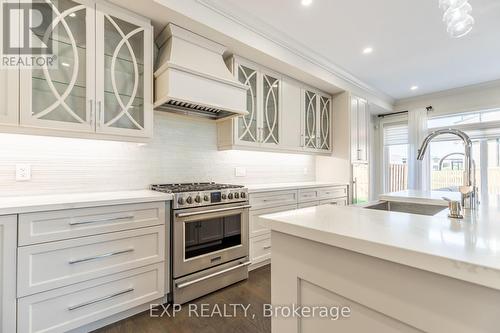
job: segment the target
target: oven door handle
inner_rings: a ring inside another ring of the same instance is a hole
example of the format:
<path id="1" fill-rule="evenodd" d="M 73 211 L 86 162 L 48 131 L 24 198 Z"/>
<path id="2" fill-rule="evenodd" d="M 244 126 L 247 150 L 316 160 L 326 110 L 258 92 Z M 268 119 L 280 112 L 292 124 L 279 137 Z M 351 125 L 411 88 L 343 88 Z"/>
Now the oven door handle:
<path id="1" fill-rule="evenodd" d="M 223 274 L 240 268 L 251 264 L 251 260 L 246 262 L 242 263 L 233 267 L 228 268 L 196 279 L 183 283 L 175 284 L 178 289 L 184 288 L 196 283 L 215 277 Z"/>
<path id="2" fill-rule="evenodd" d="M 238 206 L 234 207 L 223 208 L 208 210 L 192 212 L 184 213 L 178 213 L 175 215 L 179 218 L 201 215 L 212 213 L 224 212 L 228 211 L 244 209 L 248 209 L 251 208 L 251 205 L 246 205 L 242 206 Z"/>

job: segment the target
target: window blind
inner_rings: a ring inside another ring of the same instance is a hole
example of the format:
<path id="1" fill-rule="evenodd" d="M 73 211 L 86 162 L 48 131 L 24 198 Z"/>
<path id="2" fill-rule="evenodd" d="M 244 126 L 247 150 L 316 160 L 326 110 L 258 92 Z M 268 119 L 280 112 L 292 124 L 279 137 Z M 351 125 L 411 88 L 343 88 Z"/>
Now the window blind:
<path id="1" fill-rule="evenodd" d="M 401 145 L 408 144 L 408 124 L 391 124 L 389 125 L 384 125 L 383 133 L 384 135 L 384 146 L 397 145 Z"/>

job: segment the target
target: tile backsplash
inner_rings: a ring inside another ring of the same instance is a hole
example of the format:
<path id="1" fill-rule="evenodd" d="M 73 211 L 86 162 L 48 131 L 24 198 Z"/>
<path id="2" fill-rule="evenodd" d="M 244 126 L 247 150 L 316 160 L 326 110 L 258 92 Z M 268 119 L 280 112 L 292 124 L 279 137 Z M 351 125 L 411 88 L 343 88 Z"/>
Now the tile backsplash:
<path id="1" fill-rule="evenodd" d="M 246 184 L 306 181 L 313 181 L 315 177 L 315 157 L 307 155 L 241 151 L 218 151 L 216 143 L 216 124 L 202 119 L 181 117 L 161 112 L 155 112 L 154 139 L 148 144 L 22 135 L 18 134 L 0 134 L 0 196 L 49 194 L 69 192 L 106 191 L 138 189 L 146 188 L 152 183 L 210 181 Z M 15 182 L 16 164 L 31 164 L 32 176 L 31 181 Z M 246 173 L 244 177 L 235 177 L 235 168 L 243 168 Z"/>

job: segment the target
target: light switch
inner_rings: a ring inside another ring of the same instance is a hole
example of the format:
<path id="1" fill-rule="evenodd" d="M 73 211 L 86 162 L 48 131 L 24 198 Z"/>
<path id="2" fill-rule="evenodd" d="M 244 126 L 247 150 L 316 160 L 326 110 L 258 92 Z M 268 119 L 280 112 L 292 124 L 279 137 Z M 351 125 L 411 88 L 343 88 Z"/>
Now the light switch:
<path id="1" fill-rule="evenodd" d="M 235 170 L 235 176 L 238 177 L 246 177 L 246 168 L 242 167 L 236 167 Z"/>
<path id="2" fill-rule="evenodd" d="M 16 164 L 16 181 L 29 181 L 31 178 L 31 165 L 29 164 Z"/>

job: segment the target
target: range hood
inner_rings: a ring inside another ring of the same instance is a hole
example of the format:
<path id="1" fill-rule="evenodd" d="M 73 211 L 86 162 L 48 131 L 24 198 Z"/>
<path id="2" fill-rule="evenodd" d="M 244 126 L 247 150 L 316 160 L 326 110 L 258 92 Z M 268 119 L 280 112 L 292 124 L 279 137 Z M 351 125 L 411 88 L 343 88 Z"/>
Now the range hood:
<path id="1" fill-rule="evenodd" d="M 248 114 L 246 107 L 246 96 L 247 86 L 237 81 L 226 66 L 224 62 L 223 55 L 226 49 L 223 45 L 214 42 L 192 32 L 170 23 L 157 37 L 156 42 L 159 48 L 158 67 L 154 74 L 155 80 L 155 98 L 154 109 L 163 111 L 207 117 L 213 119 L 220 120 Z"/>

